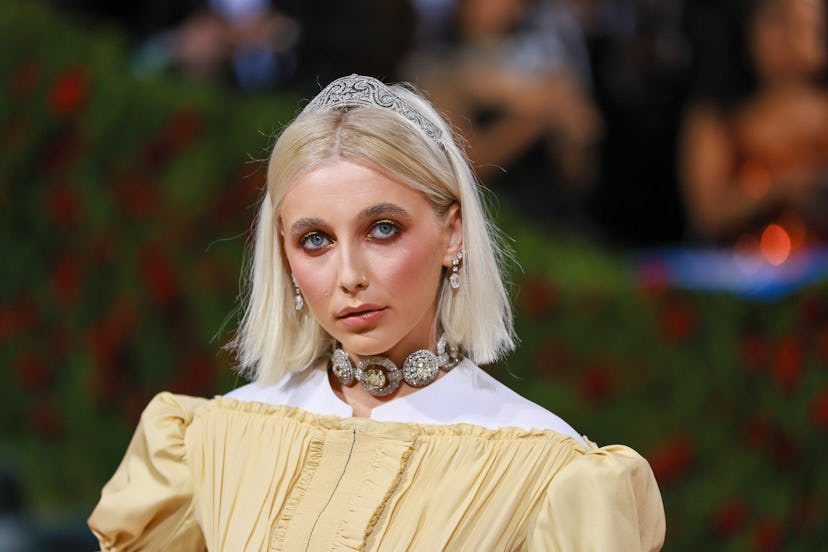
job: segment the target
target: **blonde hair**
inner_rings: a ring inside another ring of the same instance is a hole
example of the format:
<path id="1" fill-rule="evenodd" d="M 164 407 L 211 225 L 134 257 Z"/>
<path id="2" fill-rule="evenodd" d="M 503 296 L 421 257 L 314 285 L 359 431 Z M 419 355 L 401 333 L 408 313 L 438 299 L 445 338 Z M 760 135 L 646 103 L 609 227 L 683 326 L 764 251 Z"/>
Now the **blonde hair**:
<path id="1" fill-rule="evenodd" d="M 274 146 L 268 165 L 267 190 L 259 210 L 244 314 L 237 334 L 228 346 L 236 351 L 240 371 L 250 379 L 263 384 L 275 383 L 288 373 L 305 369 L 331 353 L 334 342 L 307 310 L 295 312 L 293 300 L 294 291 L 281 243 L 278 213 L 284 194 L 299 175 L 339 159 L 361 164 L 422 192 L 442 217 L 455 202 L 460 205 L 465 255 L 461 266 L 462 286 L 452 290 L 444 277 L 438 296 L 437 318 L 450 343 L 458 344 L 466 356 L 480 364 L 493 362 L 512 350 L 515 344 L 511 307 L 504 282 L 502 267 L 504 252 L 496 229 L 486 216 L 478 184 L 465 156 L 454 140 L 452 132 L 428 101 L 409 88 L 398 85 L 388 88 L 442 130 L 440 144 L 428 137 L 418 125 L 385 108 L 360 106 L 347 109 L 303 112 L 284 130 Z"/>

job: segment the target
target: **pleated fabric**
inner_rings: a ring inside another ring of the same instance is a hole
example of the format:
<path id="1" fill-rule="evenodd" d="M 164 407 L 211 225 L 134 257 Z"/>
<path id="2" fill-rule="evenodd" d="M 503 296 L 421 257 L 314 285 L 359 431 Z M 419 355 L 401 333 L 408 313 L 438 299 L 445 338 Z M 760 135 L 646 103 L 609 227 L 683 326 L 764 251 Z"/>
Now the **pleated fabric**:
<path id="1" fill-rule="evenodd" d="M 666 525 L 660 494 L 648 463 L 632 449 L 618 445 L 600 448 L 590 442 L 586 449 L 571 437 L 549 430 L 529 431 L 515 428 L 489 429 L 473 425 L 423 425 L 318 415 L 296 408 L 219 397 L 209 400 L 161 393 L 148 405 L 124 458 L 88 521 L 103 551 L 153 550 L 269 551 L 384 550 L 398 551 L 471 550 L 660 550 Z"/>

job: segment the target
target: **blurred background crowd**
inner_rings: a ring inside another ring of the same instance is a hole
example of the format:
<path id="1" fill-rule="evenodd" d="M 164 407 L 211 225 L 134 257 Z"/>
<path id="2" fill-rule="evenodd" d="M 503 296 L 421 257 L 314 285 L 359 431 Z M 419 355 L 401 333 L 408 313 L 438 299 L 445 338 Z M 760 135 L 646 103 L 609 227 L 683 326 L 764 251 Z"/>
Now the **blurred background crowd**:
<path id="1" fill-rule="evenodd" d="M 294 89 L 308 97 L 334 77 L 354 72 L 413 82 L 424 89 L 468 139 L 469 152 L 484 182 L 535 220 L 573 226 L 600 239 L 628 245 L 648 246 L 689 240 L 733 244 L 743 250 L 788 239 L 791 250 L 824 240 L 828 226 L 828 184 L 824 175 L 828 153 L 828 105 L 825 94 L 826 42 L 824 3 L 816 0 L 361 0 L 344 3 L 313 0 L 182 0 L 118 3 L 95 0 L 51 0 L 58 8 L 117 23 L 128 34 L 136 73 L 175 71 L 193 78 L 215 79 L 248 91 Z"/>
<path id="2" fill-rule="evenodd" d="M 828 473 L 821 464 L 828 451 L 828 111 L 826 4 L 824 0 L 162 0 L 131 2 L 100 0 L 6 0 L 0 4 L 0 249 L 0 480 L 0 550 L 89 550 L 95 545 L 84 524 L 102 485 L 115 469 L 144 404 L 160 389 L 209 396 L 241 384 L 221 347 L 232 335 L 244 243 L 263 183 L 263 159 L 277 129 L 331 79 L 354 72 L 420 86 L 461 134 L 519 261 L 511 269 L 521 347 L 505 364 L 488 367 L 500 380 L 560 415 L 601 444 L 624 441 L 649 459 L 663 492 L 668 518 L 667 550 L 828 550 Z"/>

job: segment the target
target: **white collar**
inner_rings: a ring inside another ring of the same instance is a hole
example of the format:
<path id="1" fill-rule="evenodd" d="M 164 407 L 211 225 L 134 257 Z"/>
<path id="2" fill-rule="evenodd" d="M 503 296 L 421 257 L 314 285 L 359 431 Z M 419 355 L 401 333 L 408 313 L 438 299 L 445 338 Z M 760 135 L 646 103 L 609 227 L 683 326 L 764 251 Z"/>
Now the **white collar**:
<path id="1" fill-rule="evenodd" d="M 434 382 L 405 396 L 394 399 L 373 408 L 369 418 L 379 421 L 440 425 L 466 423 L 493 429 L 516 427 L 526 430 L 552 430 L 572 437 L 581 444 L 585 444 L 580 435 L 559 417 L 516 393 L 485 372 L 468 359 L 464 359 L 458 366 Z M 326 369 L 311 368 L 300 372 L 288 374 L 280 383 L 264 387 L 252 383 L 231 391 L 226 397 L 238 400 L 296 407 L 312 413 L 348 418 L 353 416 L 352 408 L 338 397 L 331 388 Z"/>

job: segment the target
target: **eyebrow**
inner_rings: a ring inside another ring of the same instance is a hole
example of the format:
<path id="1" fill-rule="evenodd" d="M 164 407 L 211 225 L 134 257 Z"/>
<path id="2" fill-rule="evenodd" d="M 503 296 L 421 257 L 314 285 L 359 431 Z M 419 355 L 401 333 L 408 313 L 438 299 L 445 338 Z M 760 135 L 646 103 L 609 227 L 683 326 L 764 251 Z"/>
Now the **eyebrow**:
<path id="1" fill-rule="evenodd" d="M 358 216 L 362 220 L 385 216 L 392 216 L 404 218 L 410 218 L 409 213 L 403 208 L 391 203 L 381 203 L 367 208 L 361 211 Z"/>
<path id="2" fill-rule="evenodd" d="M 388 216 L 407 219 L 411 218 L 408 212 L 403 208 L 392 203 L 382 203 L 363 209 L 358 215 L 358 219 L 363 220 L 368 220 L 379 217 Z M 323 219 L 315 217 L 300 218 L 290 226 L 290 235 L 294 236 L 298 236 L 313 228 L 325 227 L 326 225 Z"/>
<path id="3" fill-rule="evenodd" d="M 324 226 L 324 221 L 319 218 L 301 218 L 292 225 L 290 229 L 290 234 L 295 237 L 304 233 L 309 229 L 317 227 Z"/>

